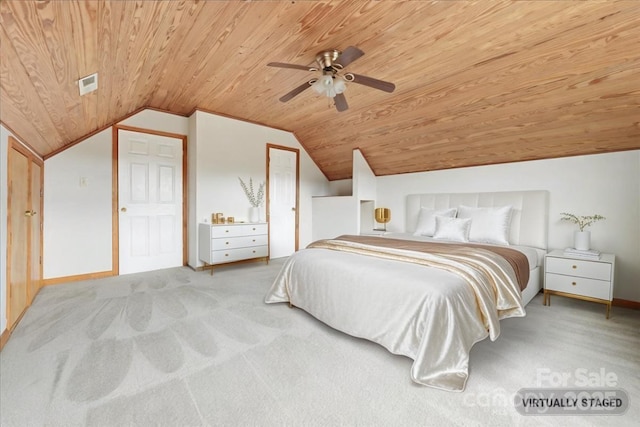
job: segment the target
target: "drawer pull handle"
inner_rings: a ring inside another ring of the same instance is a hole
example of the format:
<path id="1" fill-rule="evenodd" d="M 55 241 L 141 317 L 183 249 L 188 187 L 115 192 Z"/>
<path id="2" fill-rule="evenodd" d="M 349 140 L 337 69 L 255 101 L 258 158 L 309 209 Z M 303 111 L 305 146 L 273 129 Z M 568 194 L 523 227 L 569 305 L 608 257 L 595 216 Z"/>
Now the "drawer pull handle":
<path id="1" fill-rule="evenodd" d="M 230 230 L 225 230 L 226 233 L 230 232 L 228 231 Z M 574 268 L 575 268 L 575 267 L 574 266 Z"/>
<path id="2" fill-rule="evenodd" d="M 572 266 L 573 269 L 577 269 L 577 266 L 575 265 Z"/>
<path id="3" fill-rule="evenodd" d="M 226 257 L 230 256 L 228 255 L 230 254 L 225 254 Z"/>
<path id="4" fill-rule="evenodd" d="M 572 285 L 575 286 L 578 284 L 576 282 L 572 282 Z"/>
<path id="5" fill-rule="evenodd" d="M 257 229 L 255 227 L 251 230 L 255 231 Z"/>
<path id="6" fill-rule="evenodd" d="M 254 250 L 251 252 L 256 253 L 256 251 Z"/>
<path id="7" fill-rule="evenodd" d="M 256 242 L 256 240 L 254 239 L 251 241 Z"/>
<path id="8" fill-rule="evenodd" d="M 228 241 L 224 243 L 227 245 L 230 243 Z"/>

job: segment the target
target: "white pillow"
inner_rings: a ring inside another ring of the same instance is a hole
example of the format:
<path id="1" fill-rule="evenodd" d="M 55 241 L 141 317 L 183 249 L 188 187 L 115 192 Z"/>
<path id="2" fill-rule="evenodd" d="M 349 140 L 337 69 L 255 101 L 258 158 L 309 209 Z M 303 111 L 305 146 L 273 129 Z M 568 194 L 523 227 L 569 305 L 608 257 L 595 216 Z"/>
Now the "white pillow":
<path id="1" fill-rule="evenodd" d="M 457 209 L 453 208 L 438 210 L 423 208 L 421 207 L 417 223 L 416 230 L 413 234 L 415 236 L 433 236 L 435 232 L 436 226 L 435 216 L 451 217 L 455 217 Z"/>
<path id="2" fill-rule="evenodd" d="M 512 207 L 507 206 L 492 208 L 485 208 L 462 206 L 458 206 L 458 218 L 468 218 L 472 219 L 472 223 L 469 236 L 469 240 L 475 242 L 509 245 L 509 237 Z"/>
<path id="3" fill-rule="evenodd" d="M 439 216 L 435 216 L 436 227 L 435 228 L 434 239 L 438 239 L 462 242 L 469 242 L 469 233 L 472 221 L 471 219 L 463 219 Z"/>

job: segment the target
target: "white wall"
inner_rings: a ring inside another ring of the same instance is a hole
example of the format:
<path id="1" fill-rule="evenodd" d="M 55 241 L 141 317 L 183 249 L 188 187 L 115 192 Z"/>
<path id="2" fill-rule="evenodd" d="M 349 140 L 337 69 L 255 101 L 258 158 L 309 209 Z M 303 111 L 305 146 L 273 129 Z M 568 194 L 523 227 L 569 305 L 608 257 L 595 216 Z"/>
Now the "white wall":
<path id="1" fill-rule="evenodd" d="M 375 202 L 377 194 L 377 181 L 376 177 L 365 158 L 359 149 L 354 149 L 353 154 L 353 193 L 356 198 L 357 208 L 356 220 L 357 222 L 357 234 L 369 231 L 375 227 L 374 214 Z M 374 201 L 370 204 L 368 201 Z"/>
<path id="2" fill-rule="evenodd" d="M 312 207 L 315 220 L 313 226 L 312 240 L 329 239 L 345 234 L 359 234 L 359 216 L 356 214 L 359 209 L 357 199 L 353 196 L 330 196 L 328 197 L 314 197 L 312 201 Z"/>
<path id="3" fill-rule="evenodd" d="M 238 220 L 248 220 L 250 205 L 240 185 L 239 176 L 246 182 L 252 177 L 255 186 L 266 181 L 266 144 L 268 143 L 300 149 L 300 196 L 299 219 L 299 239 L 300 247 L 306 246 L 312 240 L 311 227 L 312 217 L 311 196 L 328 194 L 328 181 L 302 147 L 292 133 L 200 111 L 196 111 L 190 120 L 195 128 L 195 135 L 192 128 L 190 145 L 196 166 L 190 172 L 197 174 L 195 188 L 189 189 L 191 199 L 195 200 L 195 209 L 197 222 L 210 221 L 211 213 L 220 212 L 227 216 L 233 216 Z M 194 267 L 202 265 L 195 250 L 189 254 L 189 264 Z M 190 228 L 189 238 L 192 244 L 197 244 L 197 234 L 195 228 Z M 263 205 L 261 217 L 265 219 L 265 209 Z"/>
<path id="4" fill-rule="evenodd" d="M 109 128 L 45 160 L 44 189 L 43 277 L 47 279 L 101 272 L 112 271 L 112 129 Z M 120 123 L 141 128 L 187 135 L 188 130 L 188 118 L 152 110 L 144 110 Z M 81 177 L 86 184 L 81 186 Z"/>
<path id="5" fill-rule="evenodd" d="M 376 177 L 372 171 L 368 163 L 360 151 L 357 149 L 353 151 L 353 194 L 360 200 L 375 200 L 376 196 Z"/>
<path id="6" fill-rule="evenodd" d="M 329 184 L 330 194 L 333 196 L 349 196 L 353 195 L 353 179 L 344 179 L 342 180 L 338 180 L 330 181 Z"/>
<path id="7" fill-rule="evenodd" d="M 112 270 L 112 160 L 112 132 L 109 128 L 66 150 L 50 158 L 45 161 L 44 188 L 43 275 L 45 279 L 108 271 Z"/>
<path id="8" fill-rule="evenodd" d="M 566 222 L 560 222 L 560 212 L 569 212 L 581 215 L 602 214 L 608 219 L 591 225 L 592 247 L 601 251 L 616 254 L 616 275 L 614 297 L 634 301 L 640 301 L 640 150 L 622 152 L 456 169 L 377 177 L 377 205 L 390 207 L 394 217 L 387 227 L 390 231 L 405 231 L 405 195 L 419 193 L 515 191 L 520 190 L 546 190 L 550 191 L 549 232 L 549 248 L 564 248 L 572 245 L 574 225 Z"/>
<path id="9" fill-rule="evenodd" d="M 182 135 L 189 135 L 189 121 L 186 117 L 159 111 L 147 109 L 140 112 L 118 123 L 118 124 L 141 128 L 167 132 Z"/>
<path id="10" fill-rule="evenodd" d="M 376 196 L 376 178 L 369 165 L 359 149 L 354 149 L 352 155 L 352 179 L 334 181 L 329 184 L 330 196 L 322 197 L 314 197 L 312 206 L 314 218 L 319 218 L 312 224 L 313 231 L 312 236 L 313 240 L 334 238 L 344 234 L 358 234 L 362 231 L 373 229 L 373 209 Z M 346 188 L 348 183 L 351 188 Z"/>
<path id="11" fill-rule="evenodd" d="M 271 143 L 300 149 L 300 246 L 306 246 L 311 240 L 311 195 L 328 193 L 328 182 L 291 133 L 198 111 L 189 118 L 152 110 L 145 110 L 119 123 L 139 128 L 188 135 L 187 148 L 188 168 L 188 230 L 189 264 L 194 267 L 202 265 L 197 258 L 197 223 L 209 219 L 212 212 L 222 212 L 240 219 L 247 219 L 249 205 L 239 184 L 238 177 L 253 178 L 255 182 L 264 181 L 266 174 L 266 144 Z M 112 160 L 111 129 L 107 129 L 45 161 L 44 279 L 78 275 L 112 270 L 111 234 Z M 81 178 L 87 183 L 86 187 L 80 186 Z"/>

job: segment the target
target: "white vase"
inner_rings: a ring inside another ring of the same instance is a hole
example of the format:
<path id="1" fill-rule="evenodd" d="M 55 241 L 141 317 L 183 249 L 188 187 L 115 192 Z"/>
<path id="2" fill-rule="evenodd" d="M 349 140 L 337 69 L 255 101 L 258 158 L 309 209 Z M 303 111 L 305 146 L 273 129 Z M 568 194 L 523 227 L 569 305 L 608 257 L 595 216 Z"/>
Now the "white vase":
<path id="1" fill-rule="evenodd" d="M 576 231 L 574 234 L 574 248 L 580 250 L 590 250 L 590 231 Z"/>
<path id="2" fill-rule="evenodd" d="M 251 207 L 249 211 L 249 222 L 254 223 L 255 223 L 259 222 L 260 218 L 260 208 L 258 207 Z"/>

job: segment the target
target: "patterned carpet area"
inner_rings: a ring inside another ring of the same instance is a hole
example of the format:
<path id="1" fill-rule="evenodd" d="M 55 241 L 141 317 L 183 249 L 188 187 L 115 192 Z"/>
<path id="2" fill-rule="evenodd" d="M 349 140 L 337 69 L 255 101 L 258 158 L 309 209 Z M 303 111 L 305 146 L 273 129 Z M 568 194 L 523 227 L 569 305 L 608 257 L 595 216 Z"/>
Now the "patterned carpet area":
<path id="1" fill-rule="evenodd" d="M 503 320 L 501 337 L 495 342 L 481 341 L 471 351 L 470 377 L 464 393 L 450 393 L 419 386 L 409 380 L 411 359 L 391 354 L 376 344 L 337 332 L 300 310 L 283 304 L 267 305 L 262 300 L 282 264 L 282 260 L 217 269 L 213 276 L 185 267 L 47 287 L 42 289 L 0 354 L 0 426 L 92 426 L 347 425 L 565 425 L 631 425 L 640 418 L 640 312 L 615 307 L 608 321 L 601 305 L 555 297 L 551 307 L 543 307 L 539 295 L 527 307 L 528 317 Z M 572 373 L 579 368 L 592 372 L 613 372 L 630 397 L 630 406 L 624 416 L 531 417 L 515 412 L 512 396 L 521 388 L 537 386 L 541 372 Z"/>

